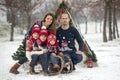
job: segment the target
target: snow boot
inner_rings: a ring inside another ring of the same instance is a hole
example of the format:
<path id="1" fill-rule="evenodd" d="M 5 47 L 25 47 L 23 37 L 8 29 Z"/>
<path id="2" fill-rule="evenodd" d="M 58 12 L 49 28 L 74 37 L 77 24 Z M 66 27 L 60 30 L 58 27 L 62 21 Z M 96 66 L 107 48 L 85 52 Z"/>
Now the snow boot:
<path id="1" fill-rule="evenodd" d="M 17 70 L 20 66 L 20 64 L 19 63 L 15 63 L 12 67 L 9 72 L 15 74 L 19 74 L 19 71 Z"/>
<path id="2" fill-rule="evenodd" d="M 29 73 L 32 75 L 37 74 L 39 73 L 35 72 L 31 67 L 29 71 Z"/>
<path id="3" fill-rule="evenodd" d="M 73 65 L 73 70 L 76 70 L 74 63 Z"/>
<path id="4" fill-rule="evenodd" d="M 44 76 L 51 76 L 53 75 L 48 72 L 50 71 L 44 71 Z"/>

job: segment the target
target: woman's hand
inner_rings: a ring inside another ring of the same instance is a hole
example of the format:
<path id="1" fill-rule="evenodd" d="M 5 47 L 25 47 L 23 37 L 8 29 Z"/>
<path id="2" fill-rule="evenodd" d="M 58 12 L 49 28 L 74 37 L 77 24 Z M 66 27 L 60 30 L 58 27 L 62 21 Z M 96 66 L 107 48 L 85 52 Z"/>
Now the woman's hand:
<path id="1" fill-rule="evenodd" d="M 75 53 L 77 54 L 82 54 L 82 50 L 81 52 L 80 50 Z"/>

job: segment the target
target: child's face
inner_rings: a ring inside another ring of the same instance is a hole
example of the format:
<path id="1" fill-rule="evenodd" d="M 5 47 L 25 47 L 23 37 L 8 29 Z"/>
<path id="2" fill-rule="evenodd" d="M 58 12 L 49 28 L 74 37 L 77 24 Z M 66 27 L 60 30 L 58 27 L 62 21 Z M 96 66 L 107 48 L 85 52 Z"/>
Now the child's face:
<path id="1" fill-rule="evenodd" d="M 38 32 L 37 34 L 36 32 L 32 34 L 33 38 L 36 39 L 37 39 L 39 35 L 38 36 Z"/>
<path id="2" fill-rule="evenodd" d="M 46 41 L 47 37 L 44 35 L 40 35 L 40 39 L 42 42 Z"/>
<path id="3" fill-rule="evenodd" d="M 50 42 L 51 45 L 54 45 L 55 44 L 55 40 L 53 38 Z"/>

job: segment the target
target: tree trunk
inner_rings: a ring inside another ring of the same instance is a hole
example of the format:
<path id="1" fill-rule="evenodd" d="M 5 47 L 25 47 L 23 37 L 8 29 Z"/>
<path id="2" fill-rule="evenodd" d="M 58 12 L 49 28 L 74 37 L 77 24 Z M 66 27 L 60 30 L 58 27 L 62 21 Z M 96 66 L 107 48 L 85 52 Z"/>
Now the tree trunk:
<path id="1" fill-rule="evenodd" d="M 102 28 L 101 30 L 102 26 L 102 20 L 100 20 L 100 33 L 102 32 Z"/>
<path id="2" fill-rule="evenodd" d="M 13 39 L 14 35 L 14 26 L 12 22 L 11 28 L 10 32 L 11 30 L 10 35 L 10 41 L 14 41 L 14 37 Z"/>
<path id="3" fill-rule="evenodd" d="M 116 19 L 115 14 L 116 14 L 115 5 L 113 3 L 113 39 L 117 39 L 116 38 L 115 32 L 116 34 L 115 29 L 115 17 Z"/>
<path id="4" fill-rule="evenodd" d="M 107 37 L 106 32 L 106 28 L 107 16 L 107 3 L 105 3 L 105 9 L 104 7 L 105 12 L 104 10 L 105 14 L 104 12 L 104 17 L 103 30 L 103 42 L 107 42 Z"/>
<path id="5" fill-rule="evenodd" d="M 7 8 L 7 22 L 11 23 L 11 12 L 9 8 Z"/>
<path id="6" fill-rule="evenodd" d="M 31 26 L 31 15 L 28 15 L 27 20 L 28 21 L 27 30 L 29 30 Z"/>
<path id="7" fill-rule="evenodd" d="M 108 8 L 109 6 L 108 11 L 109 9 L 109 23 L 108 21 L 109 29 L 109 40 L 110 40 L 114 39 L 112 37 L 112 9 L 111 4 L 112 6 L 112 0 L 110 0 L 108 6 L 109 4 Z"/>
<path id="8" fill-rule="evenodd" d="M 95 20 L 95 31 L 97 34 L 97 20 Z"/>
<path id="9" fill-rule="evenodd" d="M 119 32 L 117 24 L 117 21 L 115 17 L 115 25 L 117 34 L 117 38 L 119 38 Z"/>
<path id="10" fill-rule="evenodd" d="M 14 41 L 14 33 L 15 21 L 15 14 L 12 8 L 11 10 L 11 22 L 12 22 L 11 26 L 10 37 L 10 41 Z"/>

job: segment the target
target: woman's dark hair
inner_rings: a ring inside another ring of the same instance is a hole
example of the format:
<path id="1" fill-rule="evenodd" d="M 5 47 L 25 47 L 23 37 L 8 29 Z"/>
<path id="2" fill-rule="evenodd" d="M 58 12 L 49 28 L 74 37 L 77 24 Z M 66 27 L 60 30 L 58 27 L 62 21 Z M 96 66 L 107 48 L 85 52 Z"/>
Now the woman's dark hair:
<path id="1" fill-rule="evenodd" d="M 56 33 L 56 29 L 55 22 L 55 16 L 51 13 L 47 13 L 43 19 L 43 21 L 44 23 L 47 16 L 52 16 L 53 20 L 49 27 L 48 28 L 52 30 L 50 31 L 54 31 L 52 32 Z"/>

